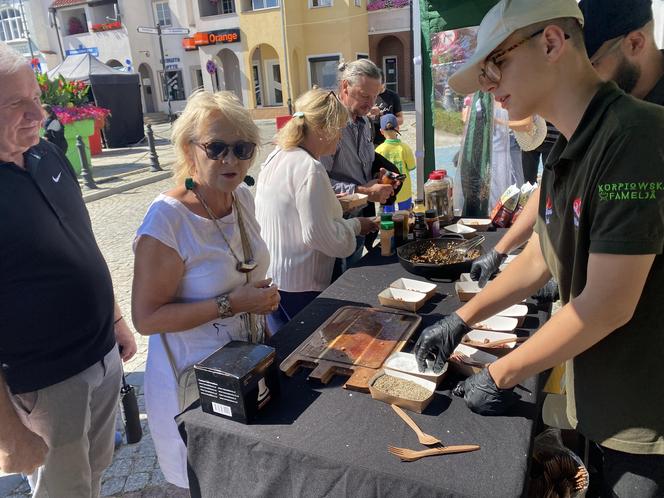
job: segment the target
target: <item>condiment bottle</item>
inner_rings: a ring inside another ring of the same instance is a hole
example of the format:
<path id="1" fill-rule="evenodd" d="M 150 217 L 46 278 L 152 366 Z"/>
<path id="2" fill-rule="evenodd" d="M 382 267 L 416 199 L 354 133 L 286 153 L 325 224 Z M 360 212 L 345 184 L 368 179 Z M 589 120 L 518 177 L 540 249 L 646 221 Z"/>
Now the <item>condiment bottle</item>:
<path id="1" fill-rule="evenodd" d="M 425 217 L 425 213 L 421 213 L 417 212 L 419 213 L 415 213 L 415 223 L 413 228 L 414 238 L 415 240 L 419 240 L 426 239 L 431 237 Z"/>
<path id="2" fill-rule="evenodd" d="M 393 256 L 395 249 L 395 238 L 394 223 L 391 221 L 382 221 L 380 224 L 380 233 L 381 255 L 384 256 Z"/>
<path id="3" fill-rule="evenodd" d="M 402 214 L 397 214 L 395 213 L 392 218 L 394 224 L 395 240 L 395 246 L 398 247 L 407 241 L 408 235 L 407 228 L 407 224 L 404 232 L 404 226 L 407 222 L 407 218 Z"/>
<path id="4" fill-rule="evenodd" d="M 445 222 L 450 222 L 454 219 L 453 194 L 453 183 L 452 179 L 448 176 L 446 170 L 441 170 L 442 174 L 443 172 L 442 180 L 446 187 L 446 191 L 447 197 L 444 201 L 446 209 L 443 213 L 438 213 L 440 221 Z"/>
<path id="5" fill-rule="evenodd" d="M 424 214 L 426 210 L 423 199 L 416 199 L 414 202 L 413 209 L 412 207 L 413 214 L 421 213 Z"/>
<path id="6" fill-rule="evenodd" d="M 425 219 L 432 238 L 440 237 L 440 225 L 438 219 L 437 213 L 435 209 L 428 209 L 425 214 Z"/>

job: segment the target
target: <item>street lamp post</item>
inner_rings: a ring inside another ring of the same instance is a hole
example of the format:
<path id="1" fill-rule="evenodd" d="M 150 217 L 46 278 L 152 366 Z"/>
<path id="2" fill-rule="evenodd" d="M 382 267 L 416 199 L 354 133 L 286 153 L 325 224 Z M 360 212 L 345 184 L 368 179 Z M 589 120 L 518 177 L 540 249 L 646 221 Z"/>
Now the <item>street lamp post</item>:
<path id="1" fill-rule="evenodd" d="M 164 91 L 166 95 L 168 106 L 168 110 L 169 122 L 173 121 L 170 93 L 168 89 L 168 82 L 166 74 L 166 65 L 162 35 L 189 35 L 189 29 L 187 28 L 174 27 L 170 28 L 162 28 L 160 24 L 158 24 L 154 27 L 137 26 L 137 31 L 144 34 L 157 35 L 159 40 L 160 55 L 160 59 L 162 67 L 162 83 Z"/>
<path id="2" fill-rule="evenodd" d="M 31 61 L 34 60 L 34 52 L 32 47 L 32 43 L 30 38 L 30 34 L 23 3 L 23 0 L 19 0 L 19 4 L 24 32 L 27 40 L 30 53 Z"/>

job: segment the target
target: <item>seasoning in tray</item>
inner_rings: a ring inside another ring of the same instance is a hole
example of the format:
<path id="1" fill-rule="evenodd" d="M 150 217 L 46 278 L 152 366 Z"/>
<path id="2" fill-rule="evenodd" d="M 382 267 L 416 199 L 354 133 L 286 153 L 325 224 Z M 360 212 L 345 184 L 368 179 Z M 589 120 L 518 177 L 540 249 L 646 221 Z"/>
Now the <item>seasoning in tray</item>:
<path id="1" fill-rule="evenodd" d="M 442 265 L 460 263 L 464 261 L 472 260 L 479 256 L 480 253 L 478 249 L 469 250 L 465 257 L 458 254 L 454 249 L 455 244 L 450 244 L 448 247 L 440 248 L 433 242 L 424 247 L 424 250 L 412 255 L 409 259 L 414 263 L 438 264 Z"/>
<path id="2" fill-rule="evenodd" d="M 386 394 L 394 397 L 416 401 L 425 401 L 431 394 L 431 392 L 414 382 L 389 375 L 383 375 L 374 382 L 373 387 L 378 390 Z"/>

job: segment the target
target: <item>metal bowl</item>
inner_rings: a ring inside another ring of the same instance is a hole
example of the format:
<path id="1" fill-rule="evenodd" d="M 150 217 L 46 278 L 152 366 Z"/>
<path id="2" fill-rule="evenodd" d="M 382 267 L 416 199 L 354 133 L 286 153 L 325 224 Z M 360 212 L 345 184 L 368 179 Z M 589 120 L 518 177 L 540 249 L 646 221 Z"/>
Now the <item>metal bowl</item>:
<path id="1" fill-rule="evenodd" d="M 400 264 L 410 273 L 432 279 L 444 279 L 453 281 L 458 279 L 462 273 L 466 273 L 470 271 L 472 260 L 468 260 L 463 262 L 443 265 L 427 263 L 418 263 L 412 262 L 410 258 L 414 254 L 420 253 L 431 244 L 436 244 L 439 248 L 444 249 L 452 245 L 460 243 L 465 240 L 462 235 L 452 234 L 447 234 L 435 239 L 418 240 L 408 243 L 398 248 L 397 253 Z M 478 248 L 481 254 L 485 253 L 481 244 Z"/>

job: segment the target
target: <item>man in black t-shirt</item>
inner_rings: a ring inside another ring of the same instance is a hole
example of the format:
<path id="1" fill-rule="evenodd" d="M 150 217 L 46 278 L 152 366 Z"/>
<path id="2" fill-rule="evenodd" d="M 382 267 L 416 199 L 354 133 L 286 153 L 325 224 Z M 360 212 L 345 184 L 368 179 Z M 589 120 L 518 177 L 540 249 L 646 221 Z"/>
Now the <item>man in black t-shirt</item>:
<path id="1" fill-rule="evenodd" d="M 27 474 L 34 496 L 69 497 L 98 497 L 100 492 L 101 474 L 112 461 L 115 429 L 115 418 L 121 382 L 120 348 L 122 359 L 127 360 L 137 351 L 135 341 L 115 302 L 110 274 L 94 238 L 91 224 L 73 168 L 58 148 L 38 138 L 43 115 L 40 103 L 40 91 L 33 72 L 21 55 L 0 42 L 0 80 L 4 84 L 0 97 L 0 260 L 0 468 L 3 472 Z"/>
<path id="2" fill-rule="evenodd" d="M 392 114 L 396 116 L 399 126 L 403 125 L 403 115 L 401 103 L 399 95 L 395 92 L 386 88 L 384 75 L 381 70 L 382 91 L 378 96 L 374 105 L 370 111 L 369 116 L 372 122 L 373 130 L 373 142 L 375 147 L 383 143 L 385 139 L 380 132 L 380 117 L 387 114 Z"/>

